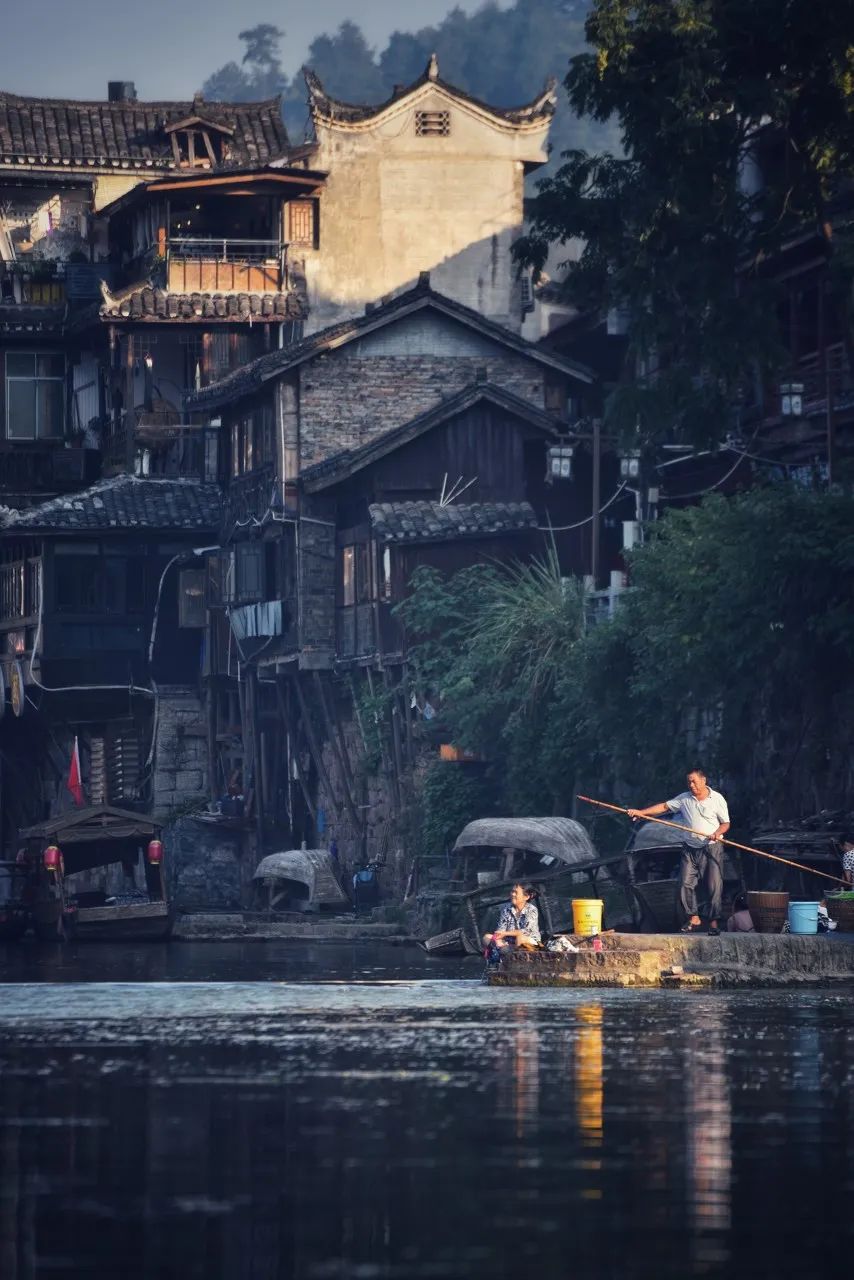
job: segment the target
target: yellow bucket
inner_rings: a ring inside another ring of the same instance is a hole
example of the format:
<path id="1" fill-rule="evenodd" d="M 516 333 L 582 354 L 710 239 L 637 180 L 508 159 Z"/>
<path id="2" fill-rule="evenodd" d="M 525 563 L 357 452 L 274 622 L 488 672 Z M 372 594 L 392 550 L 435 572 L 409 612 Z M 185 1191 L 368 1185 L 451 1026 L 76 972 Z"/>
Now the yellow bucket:
<path id="1" fill-rule="evenodd" d="M 575 935 L 593 936 L 601 932 L 604 905 L 603 900 L 572 899 L 573 931 Z"/>

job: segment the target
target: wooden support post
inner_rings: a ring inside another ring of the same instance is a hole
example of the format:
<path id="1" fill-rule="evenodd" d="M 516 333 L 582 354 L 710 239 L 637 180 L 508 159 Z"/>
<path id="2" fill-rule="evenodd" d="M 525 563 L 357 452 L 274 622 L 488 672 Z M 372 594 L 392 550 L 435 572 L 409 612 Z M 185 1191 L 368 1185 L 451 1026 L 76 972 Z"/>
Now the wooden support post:
<path id="1" fill-rule="evenodd" d="M 388 667 L 383 667 L 383 675 L 385 686 L 390 695 L 390 711 L 392 727 L 392 739 L 394 755 L 394 765 L 397 784 L 399 789 L 403 774 L 402 749 L 399 719 L 399 708 L 396 693 L 392 685 L 391 674 Z"/>
<path id="2" fill-rule="evenodd" d="M 127 473 L 132 475 L 134 471 L 135 445 L 135 398 L 134 375 L 134 335 L 132 331 L 127 334 L 126 339 L 125 383 L 124 406 L 125 450 L 125 464 Z"/>
<path id="3" fill-rule="evenodd" d="M 401 669 L 401 697 L 405 735 L 407 761 L 410 768 L 414 767 L 415 757 L 412 728 L 411 703 L 411 691 L 409 687 L 408 670 L 408 664 L 404 663 Z"/>
<path id="4" fill-rule="evenodd" d="M 207 731 L 208 781 L 208 789 L 209 799 L 214 802 L 219 794 L 218 757 L 216 733 L 217 727 L 217 705 L 218 691 L 213 679 L 209 678 L 207 684 Z"/>
<path id="5" fill-rule="evenodd" d="M 386 782 L 390 807 L 399 815 L 401 807 L 401 801 L 398 781 L 393 769 L 387 747 L 383 723 L 379 728 L 379 738 L 383 770 Z M 366 672 L 371 698 L 374 699 L 375 693 L 371 668 L 367 667 Z"/>
<path id="6" fill-rule="evenodd" d="M 352 673 L 349 673 L 348 678 L 353 705 L 354 713 L 362 741 L 364 751 L 367 755 L 368 749 L 368 744 L 361 714 L 359 709 L 357 693 Z"/>
<path id="7" fill-rule="evenodd" d="M 255 796 L 255 807 L 256 827 L 259 843 L 259 855 L 262 851 L 264 827 L 265 799 L 261 742 L 258 718 L 258 690 L 257 671 L 253 667 L 248 671 L 247 694 L 247 708 L 250 718 L 253 755 L 253 777 Z"/>
<path id="8" fill-rule="evenodd" d="M 285 696 L 285 692 L 282 686 L 282 677 L 276 677 L 276 692 L 280 715 L 289 738 L 293 745 L 293 756 L 298 778 L 306 806 L 313 821 L 316 822 L 316 809 L 311 797 L 307 779 L 305 775 L 300 757 L 299 745 L 296 733 L 292 729 L 292 719 L 288 713 Z"/>
<path id="9" fill-rule="evenodd" d="M 361 833 L 362 823 L 352 795 L 349 766 L 332 721 L 326 697 L 326 692 L 320 671 L 314 670 L 313 677 L 325 724 L 327 736 L 338 764 L 341 775 L 342 790 L 346 807 L 357 834 Z"/>
<path id="10" fill-rule="evenodd" d="M 294 683 L 303 727 L 321 784 L 326 792 L 337 823 L 341 825 L 341 814 L 339 804 L 332 788 L 331 783 L 314 730 L 306 700 L 300 681 L 299 675 L 297 671 L 294 676 Z"/>

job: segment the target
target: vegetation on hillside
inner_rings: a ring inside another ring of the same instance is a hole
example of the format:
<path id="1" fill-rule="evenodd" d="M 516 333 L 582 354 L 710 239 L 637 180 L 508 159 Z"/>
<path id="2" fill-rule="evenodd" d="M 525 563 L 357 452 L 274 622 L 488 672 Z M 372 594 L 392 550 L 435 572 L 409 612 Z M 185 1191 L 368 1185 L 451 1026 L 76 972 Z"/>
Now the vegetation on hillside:
<path id="1" fill-rule="evenodd" d="M 375 104 L 388 98 L 396 84 L 410 84 L 422 74 L 433 51 L 437 53 L 442 78 L 476 97 L 498 106 L 520 105 L 531 100 L 550 76 L 562 78 L 570 59 L 585 47 L 584 22 L 587 10 L 587 0 L 517 0 L 513 7 L 501 9 L 489 2 L 471 16 L 455 8 L 439 23 L 413 31 L 394 31 L 382 52 L 371 49 L 356 22 L 344 22 L 335 33 L 318 35 L 310 47 L 304 63 L 316 72 L 330 94 L 348 102 Z M 289 79 L 281 65 L 281 45 L 286 33 L 269 22 L 238 33 L 246 49 L 241 62 L 231 61 L 212 74 L 202 89 L 209 99 L 244 101 L 282 93 L 289 134 L 297 142 L 301 141 L 307 122 L 306 93 L 301 74 Z M 555 157 L 570 146 L 597 147 L 608 145 L 613 131 L 594 120 L 580 122 L 563 99 L 552 133 L 552 144 Z"/>

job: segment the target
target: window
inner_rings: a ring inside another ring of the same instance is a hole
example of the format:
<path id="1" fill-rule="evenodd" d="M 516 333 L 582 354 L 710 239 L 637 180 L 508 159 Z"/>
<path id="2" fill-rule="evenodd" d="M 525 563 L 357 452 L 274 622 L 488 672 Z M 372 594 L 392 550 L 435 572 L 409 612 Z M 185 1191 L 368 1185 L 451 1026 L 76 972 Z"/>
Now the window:
<path id="1" fill-rule="evenodd" d="M 141 614 L 144 610 L 144 575 L 135 565 L 132 573 L 125 558 L 70 554 L 56 558 L 54 607 L 58 613 L 75 614 L 102 614 L 112 615 Z"/>
<path id="2" fill-rule="evenodd" d="M 236 593 L 238 601 L 245 603 L 263 600 L 265 595 L 264 584 L 264 569 L 265 553 L 264 546 L 259 543 L 239 543 L 236 548 Z"/>
<path id="3" fill-rule="evenodd" d="M 365 542 L 345 546 L 340 549 L 341 555 L 341 603 L 344 607 L 368 603 L 373 599 L 371 567 L 370 544 Z"/>
<path id="4" fill-rule="evenodd" d="M 319 209 L 318 202 L 313 199 L 304 199 L 290 202 L 288 206 L 288 231 L 287 238 L 289 243 L 309 246 L 313 248 L 319 248 Z"/>
<path id="5" fill-rule="evenodd" d="M 356 550 L 354 546 L 342 547 L 342 605 L 351 606 L 355 603 L 356 595 L 355 578 Z"/>
<path id="6" fill-rule="evenodd" d="M 11 440 L 59 439 L 64 435 L 65 409 L 65 362 L 62 354 L 19 353 L 6 352 L 6 437 Z"/>
<path id="7" fill-rule="evenodd" d="M 205 589 L 205 571 L 197 569 L 185 569 L 179 573 L 179 628 L 203 628 L 206 624 Z"/>
<path id="8" fill-rule="evenodd" d="M 415 128 L 416 136 L 423 137 L 445 137 L 450 135 L 450 113 L 446 111 L 415 111 Z"/>

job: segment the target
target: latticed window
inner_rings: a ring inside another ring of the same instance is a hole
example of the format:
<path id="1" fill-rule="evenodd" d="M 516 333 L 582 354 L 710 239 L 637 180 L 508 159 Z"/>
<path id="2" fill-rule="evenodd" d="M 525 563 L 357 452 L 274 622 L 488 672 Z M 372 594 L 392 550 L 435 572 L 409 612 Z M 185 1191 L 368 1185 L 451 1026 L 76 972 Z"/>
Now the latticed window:
<path id="1" fill-rule="evenodd" d="M 438 110 L 430 111 L 425 110 L 415 112 L 415 131 L 417 136 L 439 136 L 444 137 L 450 135 L 450 112 Z"/>
<path id="2" fill-rule="evenodd" d="M 288 206 L 288 241 L 293 244 L 300 244 L 317 247 L 318 233 L 317 202 L 311 199 L 291 201 Z"/>

